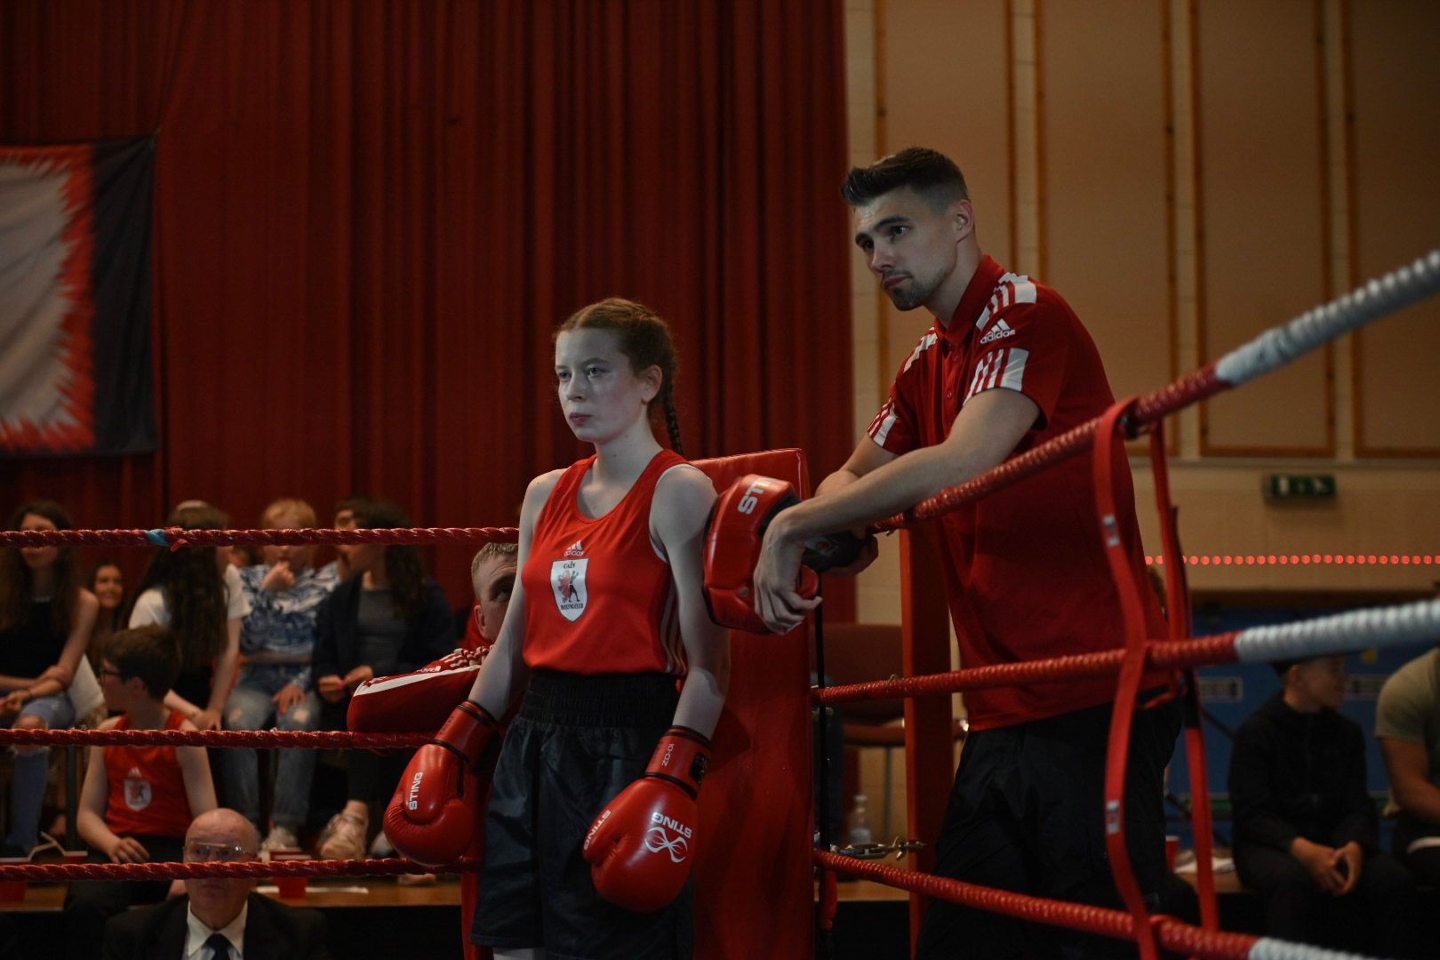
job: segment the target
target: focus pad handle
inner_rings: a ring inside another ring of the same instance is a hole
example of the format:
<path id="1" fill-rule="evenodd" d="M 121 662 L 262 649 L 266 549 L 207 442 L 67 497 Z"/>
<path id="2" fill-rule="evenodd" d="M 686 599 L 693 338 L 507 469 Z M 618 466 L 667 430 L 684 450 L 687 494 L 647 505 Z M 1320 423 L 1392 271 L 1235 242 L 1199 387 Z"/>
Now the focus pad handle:
<path id="1" fill-rule="evenodd" d="M 704 597 L 712 619 L 721 626 L 757 633 L 771 632 L 755 611 L 753 576 L 768 525 L 778 512 L 800 502 L 792 485 L 786 481 L 749 473 L 737 480 L 717 498 L 707 523 L 704 553 Z M 796 584 L 797 593 L 808 599 L 818 593 L 819 583 L 815 570 L 802 565 Z"/>
<path id="2" fill-rule="evenodd" d="M 822 572 L 839 567 L 845 567 L 857 560 L 867 541 L 847 531 L 814 538 L 806 542 L 802 560 L 803 565 L 817 572 Z"/>

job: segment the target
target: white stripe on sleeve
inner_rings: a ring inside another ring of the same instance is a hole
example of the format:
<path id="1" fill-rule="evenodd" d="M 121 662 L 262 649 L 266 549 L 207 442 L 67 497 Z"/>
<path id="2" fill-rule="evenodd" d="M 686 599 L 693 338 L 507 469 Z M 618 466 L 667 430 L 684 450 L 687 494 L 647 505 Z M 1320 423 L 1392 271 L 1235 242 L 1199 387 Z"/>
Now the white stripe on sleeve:
<path id="1" fill-rule="evenodd" d="M 1020 348 L 1010 348 L 1009 357 L 998 386 L 1017 391 L 1022 391 L 1023 377 L 1028 356 L 1028 350 Z"/>

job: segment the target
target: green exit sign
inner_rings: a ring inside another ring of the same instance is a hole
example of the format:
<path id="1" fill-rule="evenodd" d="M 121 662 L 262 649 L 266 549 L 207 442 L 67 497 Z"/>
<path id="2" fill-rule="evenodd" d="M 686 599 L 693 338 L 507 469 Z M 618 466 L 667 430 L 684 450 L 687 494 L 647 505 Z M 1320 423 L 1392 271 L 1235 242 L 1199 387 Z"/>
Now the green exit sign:
<path id="1" fill-rule="evenodd" d="M 1337 488 L 1335 476 L 1326 474 L 1272 474 L 1265 477 L 1264 489 L 1266 496 L 1272 499 L 1332 499 L 1336 496 Z"/>

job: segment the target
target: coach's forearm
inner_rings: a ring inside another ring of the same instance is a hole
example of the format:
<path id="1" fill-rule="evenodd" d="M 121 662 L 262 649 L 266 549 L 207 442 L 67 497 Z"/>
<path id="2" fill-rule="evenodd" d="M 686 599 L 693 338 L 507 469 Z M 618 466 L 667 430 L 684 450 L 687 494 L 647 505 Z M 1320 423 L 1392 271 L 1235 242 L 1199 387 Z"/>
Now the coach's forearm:
<path id="1" fill-rule="evenodd" d="M 854 528 L 898 514 L 948 487 L 964 482 L 993 465 L 961 454 L 957 455 L 940 445 L 915 450 L 865 475 L 848 482 L 827 478 L 824 493 L 778 514 L 771 525 L 778 527 L 774 535 L 786 544 L 795 545 L 814 537 Z"/>

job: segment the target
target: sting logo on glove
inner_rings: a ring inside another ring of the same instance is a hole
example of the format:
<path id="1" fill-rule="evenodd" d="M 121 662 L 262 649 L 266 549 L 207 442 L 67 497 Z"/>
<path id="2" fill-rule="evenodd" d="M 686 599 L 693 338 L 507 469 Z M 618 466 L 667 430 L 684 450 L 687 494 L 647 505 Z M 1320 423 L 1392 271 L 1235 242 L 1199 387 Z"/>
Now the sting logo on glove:
<path id="1" fill-rule="evenodd" d="M 685 861 L 688 851 L 688 843 L 685 837 L 677 835 L 672 838 L 663 827 L 656 826 L 647 831 L 644 843 L 646 850 L 653 854 L 665 852 L 669 854 L 671 861 L 677 865 Z"/>

